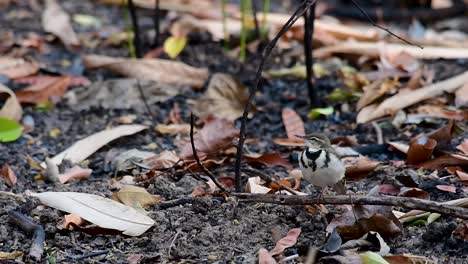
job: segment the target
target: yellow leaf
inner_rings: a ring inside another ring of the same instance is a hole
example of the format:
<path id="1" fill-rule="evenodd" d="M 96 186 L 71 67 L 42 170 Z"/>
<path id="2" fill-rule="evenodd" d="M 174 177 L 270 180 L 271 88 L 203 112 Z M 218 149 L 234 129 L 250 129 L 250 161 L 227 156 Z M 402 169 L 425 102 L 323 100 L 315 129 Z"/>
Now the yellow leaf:
<path id="1" fill-rule="evenodd" d="M 177 57 L 184 48 L 186 44 L 187 40 L 185 37 L 181 37 L 177 38 L 173 37 L 170 37 L 165 40 L 163 47 L 164 51 L 168 54 L 170 58 L 174 58 Z"/>

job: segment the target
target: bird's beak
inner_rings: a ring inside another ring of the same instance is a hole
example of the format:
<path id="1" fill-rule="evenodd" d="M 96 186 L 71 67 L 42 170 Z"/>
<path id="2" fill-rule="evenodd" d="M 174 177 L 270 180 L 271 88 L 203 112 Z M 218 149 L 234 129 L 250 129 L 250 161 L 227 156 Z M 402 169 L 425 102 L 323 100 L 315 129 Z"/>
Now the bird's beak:
<path id="1" fill-rule="evenodd" d="M 306 139 L 306 136 L 298 135 L 294 135 L 299 138 Z"/>

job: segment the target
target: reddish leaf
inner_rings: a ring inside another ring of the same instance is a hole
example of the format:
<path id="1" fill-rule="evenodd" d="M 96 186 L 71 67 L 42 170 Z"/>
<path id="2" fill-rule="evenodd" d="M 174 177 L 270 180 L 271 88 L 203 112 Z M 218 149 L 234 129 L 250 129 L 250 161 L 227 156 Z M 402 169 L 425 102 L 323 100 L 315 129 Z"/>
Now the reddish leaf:
<path id="1" fill-rule="evenodd" d="M 228 188 L 232 188 L 234 186 L 235 182 L 235 180 L 231 177 L 227 177 L 227 176 L 225 177 L 220 177 L 217 179 L 220 183 Z"/>
<path id="2" fill-rule="evenodd" d="M 233 122 L 225 119 L 219 119 L 215 118 L 208 121 L 204 126 L 194 137 L 194 143 L 198 154 L 201 159 L 205 159 L 209 156 L 215 155 L 217 153 L 229 147 L 234 139 L 239 136 L 239 130 L 235 127 Z M 192 147 L 189 141 L 181 150 L 180 157 L 184 159 L 192 159 L 193 157 Z"/>
<path id="3" fill-rule="evenodd" d="M 273 139 L 273 141 L 274 143 L 282 146 L 293 147 L 301 147 L 305 146 L 304 140 L 300 138 L 277 138 Z"/>
<path id="4" fill-rule="evenodd" d="M 468 139 L 464 139 L 464 140 L 461 144 L 457 146 L 457 149 L 464 153 L 464 154 L 468 155 Z"/>
<path id="5" fill-rule="evenodd" d="M 416 188 L 403 188 L 399 195 L 399 196 L 406 197 L 410 197 L 422 199 L 427 200 L 431 199 L 430 198 L 430 194 L 427 192 L 423 190 Z"/>
<path id="6" fill-rule="evenodd" d="M 465 222 L 463 223 L 455 229 L 452 233 L 456 238 L 463 240 L 468 240 L 468 223 Z"/>
<path id="7" fill-rule="evenodd" d="M 281 253 L 287 248 L 292 246 L 296 244 L 298 238 L 301 232 L 301 228 L 294 228 L 289 231 L 286 237 L 279 239 L 274 249 L 271 250 L 270 253 L 273 256 Z"/>
<path id="8" fill-rule="evenodd" d="M 428 161 L 419 164 L 416 166 L 421 167 L 426 169 L 435 170 L 443 170 L 447 167 L 456 166 L 463 166 L 468 165 L 468 159 L 463 158 L 465 157 L 454 155 L 456 154 L 452 154 L 450 155 L 449 155 L 438 157 Z"/>
<path id="9" fill-rule="evenodd" d="M 58 176 L 59 181 L 63 184 L 71 180 L 84 179 L 88 178 L 91 174 L 92 173 L 92 169 L 84 169 L 77 165 L 76 165 L 70 169 L 59 175 Z"/>
<path id="10" fill-rule="evenodd" d="M 411 142 L 407 155 L 407 160 L 408 164 L 417 164 L 430 160 L 432 156 L 432 154 L 437 144 L 437 141 L 433 139 L 426 136 L 422 136 L 422 137 L 417 138 Z"/>
<path id="11" fill-rule="evenodd" d="M 367 177 L 367 175 L 375 169 L 380 163 L 379 161 L 370 160 L 369 158 L 362 156 L 358 156 L 360 157 L 348 157 L 343 159 L 346 165 L 346 171 L 345 173 L 347 178 L 352 179 L 358 179 L 362 178 Z"/>
<path id="12" fill-rule="evenodd" d="M 85 221 L 79 215 L 75 214 L 69 214 L 64 216 L 63 220 L 62 220 L 57 224 L 57 228 L 60 230 L 64 229 L 73 230 L 73 228 L 72 223 L 77 226 L 81 226 Z"/>
<path id="13" fill-rule="evenodd" d="M 436 188 L 443 191 L 454 193 L 456 193 L 456 188 L 455 186 L 445 185 L 436 185 Z"/>
<path id="14" fill-rule="evenodd" d="M 248 154 L 244 155 L 244 157 L 247 161 L 249 163 L 259 163 L 268 166 L 282 166 L 288 169 L 292 169 L 293 166 L 288 161 L 281 157 L 280 153 L 274 152 L 276 153 L 256 154 Z"/>
<path id="15" fill-rule="evenodd" d="M 165 150 L 160 153 L 160 154 L 156 156 L 150 157 L 144 160 L 143 163 L 150 166 L 154 169 L 167 169 L 173 167 L 180 159 L 174 151 Z"/>
<path id="16" fill-rule="evenodd" d="M 19 101 L 23 103 L 30 103 L 34 104 L 47 103 L 51 98 L 53 102 L 58 101 L 58 98 L 64 95 L 68 88 L 70 84 L 71 78 L 66 76 L 55 79 L 50 79 L 45 81 L 41 83 L 35 84 L 15 93 Z"/>
<path id="17" fill-rule="evenodd" d="M 283 123 L 285 127 L 287 136 L 289 138 L 297 138 L 296 135 L 304 136 L 305 135 L 305 131 L 304 124 L 300 116 L 292 109 L 288 108 L 284 108 L 282 111 L 282 117 Z"/>
<path id="18" fill-rule="evenodd" d="M 36 63 L 30 62 L 20 58 L 4 57 L 0 57 L 0 75 L 4 75 L 11 79 L 14 79 L 34 74 L 40 69 Z"/>
<path id="19" fill-rule="evenodd" d="M 464 181 L 468 182 L 468 173 L 464 172 L 460 170 L 458 170 L 457 169 L 456 174 L 460 180 L 460 181 Z"/>
<path id="20" fill-rule="evenodd" d="M 15 83 L 22 84 L 32 84 L 30 85 L 39 84 L 45 82 L 54 82 L 59 80 L 65 76 L 32 76 L 30 77 L 25 77 L 19 78 L 15 80 Z M 86 86 L 91 84 L 91 81 L 85 77 L 81 76 L 69 76 L 70 78 L 70 86 Z"/>
<path id="21" fill-rule="evenodd" d="M 7 185 L 11 187 L 12 186 L 16 184 L 17 180 L 16 174 L 14 172 L 7 163 L 5 163 L 2 168 L 1 171 L 1 175 L 5 180 Z"/>
<path id="22" fill-rule="evenodd" d="M 451 140 L 453 136 L 459 133 L 460 129 L 456 124 L 454 120 L 449 120 L 448 124 L 428 134 L 427 136 L 437 141 L 437 149 L 446 149 L 449 147 Z"/>

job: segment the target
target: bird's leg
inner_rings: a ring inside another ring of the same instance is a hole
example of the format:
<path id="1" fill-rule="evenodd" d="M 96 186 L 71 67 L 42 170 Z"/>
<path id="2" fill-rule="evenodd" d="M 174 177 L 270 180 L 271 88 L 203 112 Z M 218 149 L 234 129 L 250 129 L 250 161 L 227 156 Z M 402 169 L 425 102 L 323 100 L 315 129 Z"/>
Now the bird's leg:
<path id="1" fill-rule="evenodd" d="M 326 186 L 327 187 L 322 187 L 320 190 L 320 192 L 317 200 L 317 204 L 321 204 L 321 200 L 323 200 L 323 196 L 326 191 L 327 191 L 328 187 Z"/>

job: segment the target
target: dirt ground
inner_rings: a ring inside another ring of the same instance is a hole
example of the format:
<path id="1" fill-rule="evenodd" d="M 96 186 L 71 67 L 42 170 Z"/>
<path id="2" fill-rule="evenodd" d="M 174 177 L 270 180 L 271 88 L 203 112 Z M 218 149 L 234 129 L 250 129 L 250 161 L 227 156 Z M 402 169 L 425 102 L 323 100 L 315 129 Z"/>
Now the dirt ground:
<path id="1" fill-rule="evenodd" d="M 141 255 L 140 263 L 257 263 L 257 251 L 262 247 L 272 249 L 278 238 L 284 237 L 291 228 L 300 227 L 302 232 L 296 245 L 286 250 L 285 256 L 306 252 L 311 245 L 319 247 L 325 243 L 326 232 L 320 216 L 307 213 L 303 206 L 285 206 L 265 204 L 241 204 L 208 196 L 196 202 L 165 209 L 154 206 L 148 209 L 150 217 L 156 221 L 155 225 L 141 236 L 131 237 L 117 234 L 99 235 L 57 229 L 56 225 L 63 217 L 63 212 L 38 204 L 28 204 L 7 196 L 0 196 L 0 251 L 7 252 L 16 251 L 29 252 L 32 237 L 9 222 L 7 212 L 11 210 L 23 210 L 35 221 L 43 226 L 46 233 L 44 261 L 59 263 L 127 263 L 130 256 Z M 196 99 L 203 91 L 187 90 L 182 94 L 150 106 L 156 117 L 153 121 L 145 112 L 144 104 L 134 109 L 122 109 L 117 105 L 112 109 L 92 108 L 78 111 L 64 101 L 47 111 L 38 111 L 31 106 L 25 107 L 25 115 L 30 115 L 35 121 L 34 130 L 15 142 L 0 144 L 0 164 L 8 163 L 18 176 L 18 183 L 11 188 L 0 182 L 0 190 L 21 194 L 28 190 L 36 192 L 53 191 L 68 191 L 90 193 L 110 198 L 114 190 L 110 185 L 115 173 L 106 165 L 106 155 L 111 151 L 120 151 L 134 148 L 143 149 L 154 142 L 158 150 L 178 150 L 171 136 L 164 136 L 151 129 L 111 142 L 89 158 L 89 166 L 94 171 L 89 179 L 65 184 L 54 184 L 34 180 L 37 171 L 28 165 L 27 154 L 39 161 L 58 153 L 83 137 L 117 124 L 116 118 L 130 114 L 138 114 L 135 123 L 151 125 L 154 121 L 162 123 L 175 104 L 180 105 L 183 121 L 189 121 L 187 99 Z M 277 151 L 287 155 L 287 159 L 297 167 L 297 150 L 292 152 L 287 148 L 273 144 L 272 139 L 286 136 L 281 119 L 281 108 L 292 107 L 303 117 L 308 114 L 307 90 L 303 81 L 285 78 L 265 82 L 255 100 L 257 111 L 248 123 L 247 132 L 249 138 L 261 138 L 248 146 L 250 150 L 262 153 Z M 386 241 L 394 255 L 405 253 L 430 257 L 442 263 L 468 263 L 468 243 L 453 237 L 450 232 L 459 224 L 455 218 L 443 216 L 438 221 L 426 226 L 405 226 L 402 235 Z M 203 41 L 202 35 L 200 41 L 191 43 L 177 59 L 196 67 L 208 67 L 211 73 L 224 72 L 235 75 L 247 85 L 252 84 L 256 61 L 253 55 L 244 65 L 224 55 L 222 46 L 217 43 Z M 80 54 L 93 53 L 128 56 L 128 51 L 124 47 L 88 50 L 71 53 L 56 42 L 46 54 L 27 54 L 45 63 L 50 72 L 82 74 L 92 81 L 117 78 L 107 72 L 85 72 L 80 60 Z M 308 131 L 321 131 L 332 137 L 340 135 L 355 135 L 360 144 L 374 144 L 377 138 L 372 125 L 355 125 L 356 112 L 343 112 L 330 118 L 315 121 L 307 120 L 305 126 Z M 24 0 L 17 2 L 0 11 L 0 30 L 12 30 L 19 35 L 34 32 L 42 33 L 40 26 L 40 13 L 31 9 Z M 189 174 L 183 175 L 166 175 L 152 179 L 143 184 L 151 194 L 156 194 L 166 201 L 189 196 L 195 188 L 205 184 Z M 393 168 L 388 159 L 405 159 L 396 152 L 387 151 L 369 156 L 384 163 L 364 180 L 347 182 L 350 190 L 364 194 L 378 184 L 392 181 L 397 175 L 409 173 L 413 168 Z M 101 18 L 104 25 L 124 26 L 119 7 L 89 1 L 61 1 L 63 8 L 72 13 L 84 13 Z M 468 69 L 468 61 L 426 61 L 428 65 L 437 65 L 436 79 L 443 79 Z M 445 123 L 409 127 L 403 135 L 390 126 L 382 131 L 386 140 L 408 140 L 408 136 L 437 129 Z M 429 192 L 432 200 L 441 201 L 468 197 L 461 189 L 454 193 L 443 192 L 428 183 L 425 190 Z M 321 98 L 333 89 L 338 81 L 333 76 L 317 80 Z M 282 167 L 259 167 L 262 171 L 284 177 L 288 174 Z M 141 22 L 143 29 L 151 28 L 151 12 L 141 11 Z M 273 62 L 279 61 L 289 67 L 288 62 L 282 62 L 282 54 L 276 51 L 266 68 L 278 67 Z M 64 67 L 57 62 L 64 59 L 76 61 L 75 66 Z M 301 191 L 315 193 L 315 189 L 303 182 Z M 228 164 L 225 176 L 233 176 L 232 164 Z M 62 132 L 55 137 L 48 133 L 57 127 Z M 24 12 L 27 17 L 20 19 L 12 12 Z M 452 177 L 446 181 L 461 187 Z M 461 142 L 463 135 L 456 138 L 453 142 Z M 24 256 L 24 264 L 33 261 Z M 332 213 L 335 207 L 329 206 Z"/>

